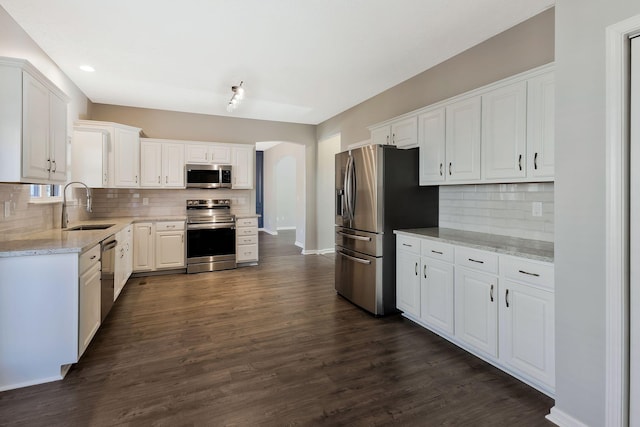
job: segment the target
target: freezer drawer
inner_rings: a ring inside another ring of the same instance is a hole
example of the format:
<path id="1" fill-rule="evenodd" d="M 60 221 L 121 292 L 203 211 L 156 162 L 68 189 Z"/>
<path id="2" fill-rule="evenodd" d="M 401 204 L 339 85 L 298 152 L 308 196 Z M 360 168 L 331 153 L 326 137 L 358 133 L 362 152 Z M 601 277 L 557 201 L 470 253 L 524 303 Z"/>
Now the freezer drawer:
<path id="1" fill-rule="evenodd" d="M 382 234 L 360 231 L 338 226 L 336 226 L 335 233 L 335 244 L 340 247 L 378 257 L 382 256 L 383 252 L 383 236 Z"/>
<path id="2" fill-rule="evenodd" d="M 338 246 L 336 246 L 335 277 L 335 288 L 338 293 L 355 304 L 376 315 L 384 315 L 384 307 L 382 283 L 382 257 L 373 257 Z"/>

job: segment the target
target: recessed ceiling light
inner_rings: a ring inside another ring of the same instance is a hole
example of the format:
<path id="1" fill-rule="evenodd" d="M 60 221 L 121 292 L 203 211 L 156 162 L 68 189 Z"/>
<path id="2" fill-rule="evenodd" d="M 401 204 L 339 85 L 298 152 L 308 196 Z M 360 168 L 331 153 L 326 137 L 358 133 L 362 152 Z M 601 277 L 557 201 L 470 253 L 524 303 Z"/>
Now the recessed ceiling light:
<path id="1" fill-rule="evenodd" d="M 88 65 L 82 65 L 79 67 L 82 71 L 89 72 L 94 72 L 95 70 L 92 66 Z"/>

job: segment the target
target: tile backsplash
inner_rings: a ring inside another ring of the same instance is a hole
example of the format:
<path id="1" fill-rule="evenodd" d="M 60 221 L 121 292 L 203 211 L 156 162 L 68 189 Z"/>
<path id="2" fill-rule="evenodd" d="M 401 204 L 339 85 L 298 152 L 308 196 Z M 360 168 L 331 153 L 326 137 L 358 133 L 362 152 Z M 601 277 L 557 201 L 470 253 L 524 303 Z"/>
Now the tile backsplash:
<path id="1" fill-rule="evenodd" d="M 144 216 L 162 216 L 185 215 L 185 204 L 187 199 L 201 199 L 208 198 L 215 199 L 220 198 L 231 199 L 232 212 L 236 214 L 244 214 L 255 213 L 254 193 L 250 190 L 232 190 L 172 189 L 93 189 L 93 211 L 90 217 L 96 218 Z"/>
<path id="2" fill-rule="evenodd" d="M 554 242 L 554 183 L 515 183 L 513 184 L 491 184 L 475 185 L 441 186 L 439 198 L 439 227 L 450 228 Z M 532 211 L 534 202 L 541 203 L 541 216 L 533 216 Z"/>
<path id="3" fill-rule="evenodd" d="M 30 203 L 30 186 L 27 184 L 0 184 L 0 235 L 3 240 L 9 240 L 16 239 L 23 235 L 42 231 L 60 226 L 61 204 L 57 203 L 38 204 Z M 9 202 L 9 216 L 5 216 L 5 203 Z"/>

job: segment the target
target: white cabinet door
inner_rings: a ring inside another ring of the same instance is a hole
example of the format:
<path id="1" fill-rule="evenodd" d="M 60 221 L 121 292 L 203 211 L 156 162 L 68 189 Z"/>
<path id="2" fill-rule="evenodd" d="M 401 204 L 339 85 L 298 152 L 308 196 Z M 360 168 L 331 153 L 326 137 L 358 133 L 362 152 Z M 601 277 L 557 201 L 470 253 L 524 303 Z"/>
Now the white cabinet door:
<path id="1" fill-rule="evenodd" d="M 67 106 L 66 102 L 55 95 L 52 92 L 49 97 L 50 109 L 50 157 L 52 165 L 49 180 L 56 182 L 66 182 L 67 178 Z"/>
<path id="2" fill-rule="evenodd" d="M 204 144 L 188 144 L 185 148 L 185 159 L 186 163 L 209 163 L 209 154 L 208 145 Z"/>
<path id="3" fill-rule="evenodd" d="M 501 328 L 500 339 L 500 359 L 515 370 L 547 385 L 553 390 L 555 387 L 555 367 L 554 300 L 553 292 L 536 288 L 532 286 L 515 282 L 507 279 L 502 285 L 500 309 Z"/>
<path id="4" fill-rule="evenodd" d="M 446 106 L 446 172 L 448 181 L 464 181 L 480 179 L 480 152 L 481 130 L 481 100 L 479 96 L 462 100 Z"/>
<path id="5" fill-rule="evenodd" d="M 140 164 L 139 159 L 140 145 L 139 132 L 124 129 L 116 127 L 114 131 L 115 136 L 114 139 L 115 171 L 114 175 L 116 187 L 123 187 L 132 188 L 139 187 Z"/>
<path id="6" fill-rule="evenodd" d="M 101 324 L 101 278 L 100 263 L 96 264 L 80 276 L 79 283 L 79 313 L 78 336 L 78 358 L 82 355 Z"/>
<path id="7" fill-rule="evenodd" d="M 231 147 L 227 145 L 217 144 L 213 144 L 209 146 L 209 155 L 210 163 L 217 164 L 231 164 Z"/>
<path id="8" fill-rule="evenodd" d="M 415 254 L 398 249 L 396 261 L 396 305 L 399 310 L 416 317 L 420 317 L 420 257 Z"/>
<path id="9" fill-rule="evenodd" d="M 526 105 L 527 89 L 526 82 L 521 82 L 496 89 L 482 96 L 482 174 L 484 179 L 523 178 L 526 176 Z"/>
<path id="10" fill-rule="evenodd" d="M 162 144 L 152 142 L 142 141 L 140 144 L 140 183 L 141 187 L 163 187 L 162 168 Z"/>
<path id="11" fill-rule="evenodd" d="M 185 266 L 185 259 L 184 231 L 165 231 L 161 232 L 157 232 L 155 239 L 155 269 L 174 268 L 180 268 Z"/>
<path id="12" fill-rule="evenodd" d="M 472 348 L 491 357 L 497 357 L 498 345 L 498 325 L 497 321 L 498 311 L 497 303 L 498 295 L 498 288 L 497 277 L 473 271 L 456 265 L 455 280 L 455 336 Z"/>
<path id="13" fill-rule="evenodd" d="M 420 185 L 436 184 L 445 181 L 445 108 L 441 108 L 427 112 L 418 116 L 419 159 L 420 157 L 419 168 L 420 174 L 419 179 Z"/>
<path id="14" fill-rule="evenodd" d="M 163 143 L 162 146 L 162 172 L 163 176 L 162 181 L 162 185 L 166 188 L 185 188 L 185 172 L 184 149 L 184 145 L 180 144 Z"/>
<path id="15" fill-rule="evenodd" d="M 124 274 L 123 272 L 125 283 L 131 275 L 133 271 L 133 226 L 129 225 L 125 230 L 125 261 Z"/>
<path id="16" fill-rule="evenodd" d="M 109 188 L 109 149 L 109 131 L 93 130 L 75 129 L 73 135 L 71 149 L 72 158 L 71 162 L 72 166 L 71 170 L 72 180 L 84 182 L 91 188 Z"/>
<path id="17" fill-rule="evenodd" d="M 371 130 L 371 144 L 376 145 L 387 145 L 391 143 L 391 127 L 387 125 Z"/>
<path id="18" fill-rule="evenodd" d="M 393 123 L 391 125 L 391 135 L 392 144 L 397 146 L 399 148 L 410 148 L 418 146 L 417 133 L 417 117 L 413 116 Z"/>
<path id="19" fill-rule="evenodd" d="M 554 177 L 554 149 L 555 141 L 554 137 L 555 127 L 555 84 L 554 73 L 552 72 L 528 80 L 527 101 L 527 112 L 528 116 L 527 123 L 528 164 L 529 176 L 533 178 L 548 177 Z"/>
<path id="20" fill-rule="evenodd" d="M 233 180 L 232 189 L 252 189 L 254 186 L 254 153 L 255 147 L 251 145 L 243 145 L 237 144 L 232 147 L 232 172 Z"/>
<path id="21" fill-rule="evenodd" d="M 149 222 L 143 223 L 135 223 L 133 230 L 133 272 L 146 271 L 154 270 L 154 230 L 153 223 Z"/>
<path id="22" fill-rule="evenodd" d="M 50 118 L 49 113 L 50 109 L 49 90 L 41 83 L 27 73 L 23 73 L 23 121 L 22 125 L 23 139 L 22 154 L 23 162 L 22 175 L 26 178 L 40 179 L 44 183 L 49 177 L 49 173 L 52 167 L 50 159 Z"/>
<path id="23" fill-rule="evenodd" d="M 429 325 L 449 335 L 453 335 L 454 331 L 454 265 L 427 258 L 422 258 L 422 262 L 420 298 L 420 316 L 423 321 Z"/>

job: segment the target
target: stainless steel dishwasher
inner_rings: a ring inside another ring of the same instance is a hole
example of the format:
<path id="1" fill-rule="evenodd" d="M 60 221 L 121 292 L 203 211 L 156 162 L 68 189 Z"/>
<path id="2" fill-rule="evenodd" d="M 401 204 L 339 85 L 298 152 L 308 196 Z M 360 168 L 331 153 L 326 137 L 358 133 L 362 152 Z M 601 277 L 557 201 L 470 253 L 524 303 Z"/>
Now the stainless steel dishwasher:
<path id="1" fill-rule="evenodd" d="M 117 242 L 113 234 L 101 242 L 101 321 L 104 321 L 113 304 L 114 298 L 114 277 L 115 255 L 115 249 L 117 245 Z"/>

